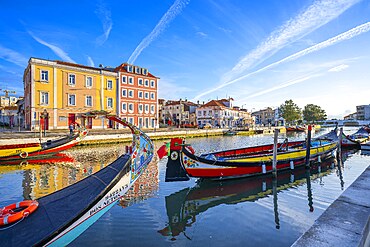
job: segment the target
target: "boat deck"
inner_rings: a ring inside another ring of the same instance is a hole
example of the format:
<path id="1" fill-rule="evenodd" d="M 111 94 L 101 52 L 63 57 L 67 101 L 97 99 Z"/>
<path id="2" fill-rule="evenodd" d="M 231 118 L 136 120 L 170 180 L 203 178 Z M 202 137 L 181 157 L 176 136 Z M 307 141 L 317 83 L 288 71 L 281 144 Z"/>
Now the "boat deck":
<path id="1" fill-rule="evenodd" d="M 109 191 L 111 182 L 118 178 L 118 175 L 122 176 L 124 173 L 129 171 L 129 165 L 127 170 L 125 167 L 129 163 L 130 155 L 123 155 L 108 166 L 94 174 L 70 186 L 38 199 L 39 205 L 36 211 L 22 220 L 10 226 L 0 228 L 0 242 L 2 246 L 32 246 L 47 243 L 53 235 L 60 232 L 71 224 L 77 218 L 87 211 L 87 209 L 103 196 L 105 191 Z"/>

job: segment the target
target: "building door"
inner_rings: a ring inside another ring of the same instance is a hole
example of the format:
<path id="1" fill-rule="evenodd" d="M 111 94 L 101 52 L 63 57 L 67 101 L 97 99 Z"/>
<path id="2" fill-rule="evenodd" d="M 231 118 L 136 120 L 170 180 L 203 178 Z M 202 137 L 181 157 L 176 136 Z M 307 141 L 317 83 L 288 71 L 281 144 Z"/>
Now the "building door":
<path id="1" fill-rule="evenodd" d="M 93 120 L 92 122 L 92 117 L 88 117 L 87 119 L 87 123 L 86 128 L 88 129 L 92 129 L 92 124 Z"/>
<path id="2" fill-rule="evenodd" d="M 75 123 L 76 118 L 75 114 L 71 113 L 69 113 L 68 116 L 68 126 Z"/>
<path id="3" fill-rule="evenodd" d="M 45 116 L 40 117 L 40 126 L 41 130 L 49 130 L 49 114 L 45 114 Z"/>

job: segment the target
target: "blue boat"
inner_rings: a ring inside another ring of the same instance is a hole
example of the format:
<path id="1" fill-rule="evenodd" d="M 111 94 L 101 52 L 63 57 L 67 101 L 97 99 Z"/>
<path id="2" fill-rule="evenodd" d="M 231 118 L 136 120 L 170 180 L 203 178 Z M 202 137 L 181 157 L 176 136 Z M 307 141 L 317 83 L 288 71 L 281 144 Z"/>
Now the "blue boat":
<path id="1" fill-rule="evenodd" d="M 121 156 L 111 164 L 92 175 L 72 185 L 31 202 L 32 207 L 26 208 L 19 208 L 15 210 L 8 210 L 9 206 L 3 208 L 0 212 L 0 240 L 1 246 L 66 246 L 80 235 L 114 205 L 129 189 L 139 177 L 153 158 L 153 144 L 146 134 L 136 127 L 127 122 L 113 116 L 107 118 L 122 124 L 130 128 L 133 135 L 132 145 L 127 153 Z M 21 217 L 19 221 L 13 222 L 8 222 L 9 219 L 15 218 L 15 214 Z M 21 205 L 30 201 L 26 201 L 20 203 L 14 204 L 14 207 Z"/>

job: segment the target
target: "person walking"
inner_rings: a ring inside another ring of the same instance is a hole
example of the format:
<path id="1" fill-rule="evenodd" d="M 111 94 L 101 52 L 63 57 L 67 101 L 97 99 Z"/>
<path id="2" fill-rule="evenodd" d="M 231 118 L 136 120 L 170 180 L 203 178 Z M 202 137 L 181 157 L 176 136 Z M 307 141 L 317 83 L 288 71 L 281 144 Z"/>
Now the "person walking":
<path id="1" fill-rule="evenodd" d="M 74 125 L 71 123 L 69 126 L 70 135 L 73 135 Z"/>

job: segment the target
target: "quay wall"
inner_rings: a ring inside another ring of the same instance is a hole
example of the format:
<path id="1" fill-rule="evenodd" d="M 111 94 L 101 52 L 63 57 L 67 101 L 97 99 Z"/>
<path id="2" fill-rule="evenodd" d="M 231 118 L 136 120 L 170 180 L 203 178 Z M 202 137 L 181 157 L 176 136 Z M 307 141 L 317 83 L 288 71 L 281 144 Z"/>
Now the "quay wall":
<path id="1" fill-rule="evenodd" d="M 368 166 L 366 170 L 346 189 L 338 199 L 333 202 L 315 222 L 312 227 L 301 236 L 291 247 L 311 247 L 342 246 L 365 247 L 370 247 L 370 166 Z"/>

